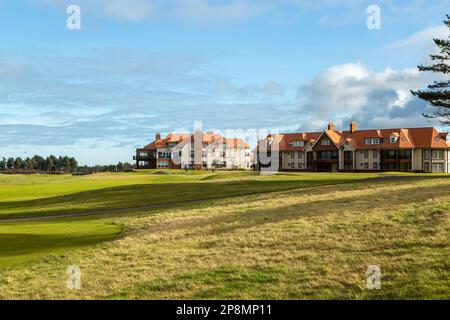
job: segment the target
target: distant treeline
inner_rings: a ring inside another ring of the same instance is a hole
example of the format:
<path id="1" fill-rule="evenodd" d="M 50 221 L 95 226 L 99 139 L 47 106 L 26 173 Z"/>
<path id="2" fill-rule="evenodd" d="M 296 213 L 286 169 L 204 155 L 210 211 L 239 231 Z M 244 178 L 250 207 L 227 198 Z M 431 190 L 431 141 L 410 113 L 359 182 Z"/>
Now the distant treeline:
<path id="1" fill-rule="evenodd" d="M 78 162 L 74 157 L 62 156 L 56 157 L 52 155 L 45 158 L 36 154 L 35 156 L 22 159 L 21 157 L 13 158 L 6 158 L 4 157 L 0 159 L 0 172 L 5 173 L 63 173 L 86 174 L 101 172 L 117 172 L 132 171 L 134 167 L 132 164 L 119 162 L 118 164 L 114 165 L 80 166 L 79 167 Z"/>
<path id="2" fill-rule="evenodd" d="M 118 164 L 114 165 L 106 165 L 86 166 L 78 167 L 78 172 L 76 173 L 83 174 L 87 174 L 103 172 L 132 172 L 134 169 L 134 165 L 133 165 L 129 163 L 125 163 L 119 162 Z"/>
<path id="3" fill-rule="evenodd" d="M 46 158 L 36 155 L 30 158 L 28 157 L 24 159 L 20 157 L 14 158 L 2 158 L 0 161 L 0 170 L 2 171 L 29 172 L 34 171 L 38 172 L 57 173 L 67 173 L 76 172 L 78 165 L 78 163 L 76 159 L 72 157 L 63 156 L 56 157 L 52 155 Z"/>

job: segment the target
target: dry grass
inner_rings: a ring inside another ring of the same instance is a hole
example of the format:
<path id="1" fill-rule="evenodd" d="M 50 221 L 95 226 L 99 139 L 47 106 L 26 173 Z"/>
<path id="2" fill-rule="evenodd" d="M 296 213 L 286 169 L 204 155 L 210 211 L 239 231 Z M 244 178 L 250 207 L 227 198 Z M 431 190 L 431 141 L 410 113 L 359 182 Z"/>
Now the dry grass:
<path id="1" fill-rule="evenodd" d="M 450 179 L 431 180 L 355 183 L 330 187 L 316 187 L 217 201 L 199 206 L 191 205 L 184 208 L 161 210 L 101 220 L 124 225 L 125 233 L 121 239 L 60 255 L 55 255 L 37 260 L 30 264 L 0 269 L 0 298 L 54 299 L 65 298 L 91 299 L 96 298 L 176 299 L 187 298 L 202 299 L 217 298 L 306 299 L 437 298 L 450 298 Z M 72 264 L 80 265 L 82 272 L 83 289 L 78 292 L 65 289 L 66 267 Z M 381 290 L 369 291 L 365 286 L 367 266 L 380 265 L 383 274 Z"/>

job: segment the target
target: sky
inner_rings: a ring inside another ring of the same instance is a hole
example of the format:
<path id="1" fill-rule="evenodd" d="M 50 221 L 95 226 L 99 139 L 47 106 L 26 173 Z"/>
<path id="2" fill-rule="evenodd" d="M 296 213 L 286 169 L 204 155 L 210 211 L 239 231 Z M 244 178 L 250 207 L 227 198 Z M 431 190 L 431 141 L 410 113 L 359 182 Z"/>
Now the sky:
<path id="1" fill-rule="evenodd" d="M 284 132 L 323 130 L 328 122 L 333 121 L 339 129 L 347 129 L 350 121 L 357 121 L 362 128 L 389 128 L 440 125 L 423 117 L 422 113 L 432 111 L 426 104 L 411 96 L 410 90 L 422 88 L 434 80 L 431 75 L 418 72 L 417 65 L 427 63 L 429 54 L 434 52 L 433 37 L 445 38 L 450 34 L 442 23 L 450 7 L 450 0 L 370 0 L 58 0 L 30 0 L 12 1 L 0 0 L 0 138 L 0 157 L 60 154 L 76 157 L 81 164 L 92 165 L 131 161 L 136 148 L 151 142 L 157 132 L 194 131 L 194 123 L 202 122 L 202 129 L 223 132 L 234 130 L 246 131 L 263 129 Z M 81 13 L 81 29 L 67 29 L 68 5 L 78 5 Z M 380 8 L 380 29 L 367 28 L 372 13 L 366 11 L 371 4 Z"/>

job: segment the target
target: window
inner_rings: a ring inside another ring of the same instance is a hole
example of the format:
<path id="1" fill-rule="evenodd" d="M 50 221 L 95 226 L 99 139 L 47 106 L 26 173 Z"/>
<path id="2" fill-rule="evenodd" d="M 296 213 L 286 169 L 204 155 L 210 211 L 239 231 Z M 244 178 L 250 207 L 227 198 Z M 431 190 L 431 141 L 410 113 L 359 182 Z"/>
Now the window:
<path id="1" fill-rule="evenodd" d="M 395 144 L 396 143 L 398 138 L 394 136 L 391 136 L 390 140 L 390 144 L 391 143 Z"/>
<path id="2" fill-rule="evenodd" d="M 344 161 L 353 161 L 353 152 L 349 151 L 345 151 L 344 154 Z"/>
<path id="3" fill-rule="evenodd" d="M 321 140 L 321 145 L 326 146 L 330 145 L 331 143 L 331 141 L 327 138 L 325 138 Z"/>
<path id="4" fill-rule="evenodd" d="M 426 149 L 425 151 L 424 149 L 424 158 L 425 160 L 429 160 L 430 158 L 430 150 Z"/>
<path id="5" fill-rule="evenodd" d="M 301 159 L 303 158 L 303 153 L 302 152 L 298 152 L 298 158 Z"/>
<path id="6" fill-rule="evenodd" d="M 365 159 L 369 158 L 369 150 L 364 150 L 364 158 L 367 158 Z"/>
<path id="7" fill-rule="evenodd" d="M 432 172 L 435 173 L 443 173 L 444 171 L 444 164 L 440 163 L 436 164 L 437 163 L 433 163 L 432 166 Z"/>
<path id="8" fill-rule="evenodd" d="M 380 144 L 380 139 L 378 138 L 366 138 L 366 144 L 370 145 L 379 144 Z"/>
<path id="9" fill-rule="evenodd" d="M 373 165 L 373 170 L 378 170 L 378 163 L 374 162 Z"/>
<path id="10" fill-rule="evenodd" d="M 430 172 L 430 164 L 429 163 L 425 163 L 424 166 L 424 171 L 426 172 Z"/>
<path id="11" fill-rule="evenodd" d="M 444 150 L 432 150 L 432 159 L 435 160 L 444 160 Z"/>
<path id="12" fill-rule="evenodd" d="M 408 150 L 404 150 L 403 153 L 403 158 L 406 159 L 411 159 L 412 157 L 412 150 L 406 149 Z"/>
<path id="13" fill-rule="evenodd" d="M 296 147 L 303 147 L 304 145 L 304 141 L 292 141 L 291 144 L 291 146 Z"/>
<path id="14" fill-rule="evenodd" d="M 298 163 L 298 169 L 302 170 L 303 168 L 303 163 Z"/>
<path id="15" fill-rule="evenodd" d="M 146 158 L 148 155 L 148 153 L 146 152 L 139 152 L 139 157 L 144 158 Z"/>
<path id="16" fill-rule="evenodd" d="M 367 163 L 364 163 L 364 169 L 367 170 L 369 169 L 369 163 L 365 162 Z"/>
<path id="17" fill-rule="evenodd" d="M 387 158 L 393 160 L 391 159 L 396 159 L 397 155 L 397 151 L 395 150 L 388 150 L 387 153 Z"/>
<path id="18" fill-rule="evenodd" d="M 378 150 L 373 150 L 373 158 L 378 158 Z"/>
<path id="19" fill-rule="evenodd" d="M 171 152 L 158 152 L 158 158 L 166 159 L 170 159 L 171 157 Z"/>
<path id="20" fill-rule="evenodd" d="M 158 168 L 168 168 L 169 166 L 168 162 L 158 162 Z"/>
<path id="21" fill-rule="evenodd" d="M 339 156 L 338 151 L 319 151 L 318 150 L 316 159 L 319 160 L 338 160 L 339 158 Z"/>
<path id="22" fill-rule="evenodd" d="M 291 155 L 291 159 L 295 159 L 295 152 L 292 152 Z"/>

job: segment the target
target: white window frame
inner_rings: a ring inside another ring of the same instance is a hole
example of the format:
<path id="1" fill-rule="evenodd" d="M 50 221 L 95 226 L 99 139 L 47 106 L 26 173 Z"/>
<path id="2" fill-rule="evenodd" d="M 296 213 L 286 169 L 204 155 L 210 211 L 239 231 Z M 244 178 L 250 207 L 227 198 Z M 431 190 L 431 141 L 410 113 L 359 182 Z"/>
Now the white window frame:
<path id="1" fill-rule="evenodd" d="M 380 139 L 378 138 L 366 138 L 366 144 L 371 145 L 375 145 L 380 144 Z"/>
<path id="2" fill-rule="evenodd" d="M 292 147 L 304 147 L 304 141 L 292 141 L 291 144 Z"/>

